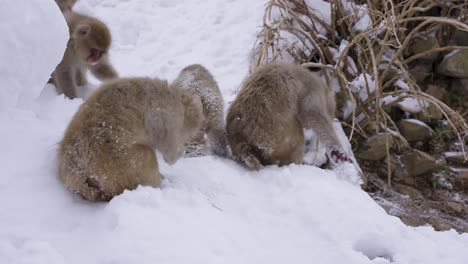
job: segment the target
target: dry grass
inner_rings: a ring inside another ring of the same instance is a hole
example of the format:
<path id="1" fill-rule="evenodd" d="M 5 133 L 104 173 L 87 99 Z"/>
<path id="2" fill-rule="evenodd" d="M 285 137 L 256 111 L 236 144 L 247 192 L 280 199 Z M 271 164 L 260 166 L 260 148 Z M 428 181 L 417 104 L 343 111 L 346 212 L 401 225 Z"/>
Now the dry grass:
<path id="1" fill-rule="evenodd" d="M 390 130 L 398 132 L 398 128 L 381 104 L 381 99 L 387 96 L 398 96 L 395 104 L 407 97 L 416 98 L 420 103 L 429 102 L 433 104 L 441 111 L 460 141 L 462 132 L 468 131 L 468 127 L 462 114 L 453 110 L 442 102 L 423 92 L 413 78 L 408 74 L 409 64 L 422 57 L 434 53 L 468 48 L 450 45 L 447 41 L 447 36 L 455 29 L 468 31 L 468 26 L 460 21 L 465 19 L 468 8 L 468 1 L 432 0 L 364 0 L 358 1 L 330 0 L 328 13 L 324 14 L 310 8 L 305 0 L 270 0 L 266 4 L 262 30 L 254 47 L 252 67 L 275 61 L 292 61 L 311 67 L 320 69 L 329 85 L 339 87 L 338 106 L 342 107 L 347 100 L 354 104 L 353 113 L 348 116 L 341 116 L 344 125 L 350 127 L 350 139 L 369 136 L 362 127 L 366 120 L 376 121 L 378 125 L 373 133 L 386 132 Z M 443 47 L 408 56 L 408 51 L 414 40 L 426 38 L 430 34 L 435 34 Z M 365 73 L 372 77 L 365 79 L 368 98 L 363 101 L 351 85 L 353 80 Z M 424 13 L 437 7 L 443 13 L 439 16 L 429 16 Z M 395 84 L 398 79 L 408 85 L 409 89 L 398 89 Z M 355 25 L 363 22 L 369 22 L 367 27 Z M 403 148 L 407 143 L 403 140 L 399 140 Z"/>

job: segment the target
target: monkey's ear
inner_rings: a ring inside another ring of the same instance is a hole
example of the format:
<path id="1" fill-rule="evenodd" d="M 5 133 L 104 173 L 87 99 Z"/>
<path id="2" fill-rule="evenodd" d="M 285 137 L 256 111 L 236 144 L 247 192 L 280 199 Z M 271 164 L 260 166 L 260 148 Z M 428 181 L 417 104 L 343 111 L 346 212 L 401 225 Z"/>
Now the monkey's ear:
<path id="1" fill-rule="evenodd" d="M 81 24 L 77 26 L 76 31 L 75 31 L 77 35 L 81 36 L 85 36 L 88 35 L 91 30 L 91 27 L 89 25 L 85 24 Z"/>

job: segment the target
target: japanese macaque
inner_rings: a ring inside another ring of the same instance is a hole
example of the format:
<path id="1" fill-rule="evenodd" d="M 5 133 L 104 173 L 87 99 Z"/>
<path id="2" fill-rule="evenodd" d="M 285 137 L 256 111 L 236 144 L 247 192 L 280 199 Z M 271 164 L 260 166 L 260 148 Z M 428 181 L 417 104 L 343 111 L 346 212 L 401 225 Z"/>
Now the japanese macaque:
<path id="1" fill-rule="evenodd" d="M 303 128 L 310 128 L 314 130 L 320 139 L 327 147 L 327 155 L 333 164 L 348 159 L 339 142 L 332 125 L 332 121 L 336 107 L 333 92 L 319 79 L 302 66 L 289 64 L 272 64 L 258 67 L 245 81 L 238 95 L 229 108 L 227 116 L 227 137 L 233 156 L 241 161 L 249 168 L 255 170 L 261 169 L 264 165 L 277 164 L 281 166 L 292 163 L 303 164 L 304 147 L 304 139 Z"/>
<path id="2" fill-rule="evenodd" d="M 55 0 L 61 11 L 64 12 L 71 11 L 74 5 L 77 1 L 78 0 Z"/>
<path id="3" fill-rule="evenodd" d="M 205 133 L 207 136 L 210 148 L 215 155 L 226 156 L 227 143 L 225 129 L 223 103 L 223 99 L 217 83 L 211 74 L 206 68 L 199 64 L 194 64 L 183 68 L 176 80 L 171 85 L 188 91 L 192 94 L 199 97 L 202 103 L 205 120 L 205 124 L 203 128 L 195 139 L 196 142 L 192 142 L 192 144 L 203 142 Z"/>
<path id="4" fill-rule="evenodd" d="M 71 12 L 63 12 L 69 27 L 70 37 L 63 58 L 52 74 L 52 82 L 56 87 L 58 93 L 63 93 L 68 98 L 73 99 L 77 97 L 77 93 L 78 87 L 87 84 L 86 72 L 88 68 L 94 76 L 102 81 L 118 78 L 118 74 L 109 61 L 108 52 L 111 42 L 111 35 L 106 25 L 102 22 L 94 18 Z"/>
<path id="5" fill-rule="evenodd" d="M 170 89 L 167 82 L 158 79 L 142 78 L 125 78 L 111 81 L 104 84 L 93 93 L 80 107 L 65 132 L 64 137 L 59 146 L 58 157 L 59 177 L 67 188 L 91 201 L 107 201 L 120 194 L 125 190 L 133 190 L 139 185 L 159 187 L 161 179 L 157 160 L 154 149 L 161 152 L 165 161 L 172 164 L 185 154 L 185 145 L 201 128 L 203 121 L 203 108 L 198 98 L 181 89 Z"/>

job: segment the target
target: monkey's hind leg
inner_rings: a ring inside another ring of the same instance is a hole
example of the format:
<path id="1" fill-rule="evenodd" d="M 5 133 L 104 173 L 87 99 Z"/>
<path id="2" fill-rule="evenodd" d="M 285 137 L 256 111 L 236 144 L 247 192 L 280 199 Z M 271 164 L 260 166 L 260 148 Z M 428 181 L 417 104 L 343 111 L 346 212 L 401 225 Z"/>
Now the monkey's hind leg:
<path id="1" fill-rule="evenodd" d="M 224 129 L 222 128 L 212 128 L 214 129 L 210 129 L 207 131 L 207 135 L 209 142 L 210 148 L 212 149 L 213 153 L 219 156 L 223 157 L 227 155 L 227 142 L 226 133 Z"/>
<path id="2" fill-rule="evenodd" d="M 241 142 L 242 143 L 236 143 L 233 147 L 232 151 L 234 155 L 238 157 L 248 168 L 253 170 L 257 170 L 257 171 L 263 168 L 263 166 L 256 154 L 260 154 L 256 152 L 253 146 L 249 144 Z"/>
<path id="3" fill-rule="evenodd" d="M 156 187 L 160 187 L 160 177 L 157 160 L 154 152 L 151 148 L 141 145 L 134 145 L 126 150 L 127 155 L 104 160 L 99 165 L 98 173 L 101 177 L 88 177 L 85 182 L 85 188 L 79 193 L 88 200 L 101 201 L 108 201 L 127 190 L 135 190 L 139 185 Z"/>
<path id="4" fill-rule="evenodd" d="M 161 175 L 159 171 L 159 167 L 155 153 L 152 149 L 146 146 L 142 145 L 134 145 L 130 153 L 132 153 L 130 159 L 131 164 L 135 166 L 134 170 L 135 172 L 136 184 L 145 186 L 160 187 L 161 181 Z"/>
<path id="5" fill-rule="evenodd" d="M 332 121 L 327 119 L 321 114 L 317 112 L 309 112 L 301 116 L 301 122 L 305 128 L 309 128 L 313 130 L 317 135 L 321 142 L 327 146 L 327 155 L 332 164 L 336 165 L 342 162 L 350 161 L 345 152 L 338 139 L 332 124 Z"/>

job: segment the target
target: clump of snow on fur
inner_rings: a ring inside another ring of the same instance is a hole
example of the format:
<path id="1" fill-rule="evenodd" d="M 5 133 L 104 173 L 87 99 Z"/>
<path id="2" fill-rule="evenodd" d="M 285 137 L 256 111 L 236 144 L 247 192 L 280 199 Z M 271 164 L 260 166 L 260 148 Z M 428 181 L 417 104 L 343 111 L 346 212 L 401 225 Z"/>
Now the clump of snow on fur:
<path id="1" fill-rule="evenodd" d="M 366 101 L 369 97 L 369 95 L 371 95 L 375 92 L 376 86 L 375 87 L 375 82 L 372 77 L 372 76 L 366 73 L 362 73 L 352 81 L 350 85 L 350 89 L 354 92 L 358 92 L 359 93 L 359 97 L 361 101 Z"/>

